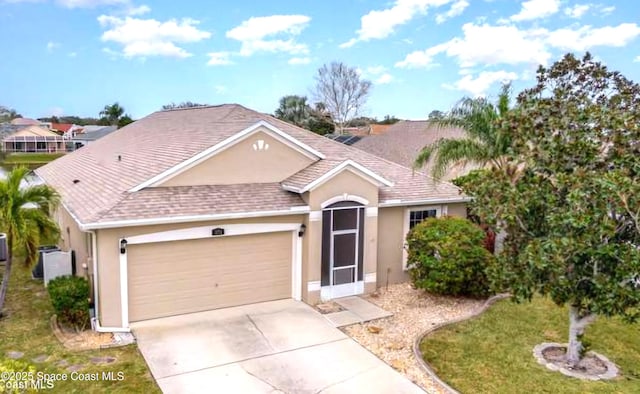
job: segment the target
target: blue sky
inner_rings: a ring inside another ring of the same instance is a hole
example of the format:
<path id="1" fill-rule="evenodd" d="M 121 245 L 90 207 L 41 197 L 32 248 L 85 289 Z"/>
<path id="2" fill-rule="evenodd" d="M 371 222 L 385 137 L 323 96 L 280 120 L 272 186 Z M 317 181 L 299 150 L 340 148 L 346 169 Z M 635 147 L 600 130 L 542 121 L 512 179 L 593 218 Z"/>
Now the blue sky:
<path id="1" fill-rule="evenodd" d="M 95 116 L 105 104 L 119 101 L 135 119 L 147 115 L 169 102 L 192 101 L 213 104 L 236 102 L 263 112 L 273 112 L 281 95 L 292 94 L 311 95 L 315 72 L 322 64 L 336 60 L 360 69 L 363 77 L 373 81 L 373 88 L 363 115 L 381 117 L 388 114 L 407 119 L 424 119 L 432 109 L 446 110 L 462 96 L 495 95 L 502 80 L 512 80 L 515 92 L 532 85 L 538 64 L 550 64 L 569 51 L 580 55 L 589 49 L 602 62 L 636 81 L 640 81 L 640 3 L 636 0 L 476 0 L 314 1 L 310 0 L 234 1 L 44 0 L 0 0 L 0 46 L 4 58 L 0 65 L 0 104 L 14 108 L 25 116 L 68 115 Z"/>

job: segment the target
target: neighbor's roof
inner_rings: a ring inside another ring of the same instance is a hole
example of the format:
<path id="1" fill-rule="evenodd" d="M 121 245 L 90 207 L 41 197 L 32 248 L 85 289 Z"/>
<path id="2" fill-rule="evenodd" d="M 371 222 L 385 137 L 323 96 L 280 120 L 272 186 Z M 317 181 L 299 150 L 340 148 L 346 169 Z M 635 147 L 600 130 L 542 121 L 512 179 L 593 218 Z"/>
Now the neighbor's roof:
<path id="1" fill-rule="evenodd" d="M 29 118 L 14 118 L 10 123 L 14 125 L 39 125 L 43 122 L 33 119 Z"/>
<path id="2" fill-rule="evenodd" d="M 32 136 L 41 137 L 55 137 L 59 138 L 60 136 L 54 132 L 45 128 L 38 126 L 29 126 L 20 129 L 5 139 L 6 140 L 12 140 L 16 137 L 34 137 Z"/>
<path id="3" fill-rule="evenodd" d="M 423 147 L 430 145 L 442 138 L 449 138 L 454 139 L 464 137 L 464 133 L 461 129 L 453 128 L 441 128 L 433 126 L 426 120 L 418 120 L 416 121 L 401 121 L 390 126 L 384 134 L 367 136 L 354 143 L 353 146 L 357 148 L 407 167 L 412 168 L 415 160 Z M 465 171 L 469 170 L 470 166 L 453 166 L 444 178 L 447 179 L 453 179 Z M 422 169 L 425 172 L 429 173 L 432 167 L 432 163 L 427 163 L 426 167 Z"/>
<path id="4" fill-rule="evenodd" d="M 146 218 L 156 213 L 157 217 L 197 215 L 201 212 L 222 211 L 228 212 L 234 209 L 230 205 L 238 205 L 244 212 L 289 209 L 300 204 L 298 195 L 278 189 L 271 185 L 235 185 L 236 188 L 218 185 L 204 187 L 143 189 L 135 193 L 129 190 L 261 121 L 266 122 L 299 141 L 322 153 L 326 158 L 305 172 L 321 167 L 328 171 L 338 162 L 352 160 L 393 183 L 392 187 L 384 186 L 380 187 L 380 201 L 392 200 L 415 201 L 430 199 L 459 197 L 459 190 L 449 183 L 436 183 L 421 174 L 414 174 L 412 170 L 334 141 L 266 115 L 235 104 L 222 105 L 156 112 L 108 135 L 92 144 L 58 159 L 36 170 L 37 174 L 60 193 L 64 204 L 82 224 Z M 178 207 L 174 206 L 176 200 L 185 202 Z M 267 192 L 272 194 L 263 202 Z"/>
<path id="5" fill-rule="evenodd" d="M 51 125 L 51 129 L 60 131 L 65 133 L 71 129 L 74 125 L 69 123 L 52 123 Z"/>
<path id="6" fill-rule="evenodd" d="M 101 126 L 101 128 L 97 130 L 94 130 L 90 132 L 85 132 L 76 134 L 73 138 L 74 141 L 94 141 L 103 137 L 117 130 L 117 126 Z"/>

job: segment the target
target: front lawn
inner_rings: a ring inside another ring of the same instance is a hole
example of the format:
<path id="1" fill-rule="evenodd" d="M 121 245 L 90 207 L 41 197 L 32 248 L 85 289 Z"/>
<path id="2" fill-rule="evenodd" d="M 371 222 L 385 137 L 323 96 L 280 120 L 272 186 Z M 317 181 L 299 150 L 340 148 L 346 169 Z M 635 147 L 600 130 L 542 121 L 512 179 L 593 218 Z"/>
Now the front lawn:
<path id="1" fill-rule="evenodd" d="M 19 165 L 23 165 L 31 168 L 35 168 L 48 163 L 64 155 L 66 153 L 9 153 L 0 164 L 6 167 L 11 167 Z"/>
<path id="2" fill-rule="evenodd" d="M 156 393 L 160 392 L 151 375 L 143 358 L 135 345 L 110 349 L 72 352 L 63 347 L 52 333 L 49 322 L 53 312 L 48 295 L 41 281 L 30 279 L 30 273 L 17 262 L 14 266 L 5 308 L 6 316 L 0 320 L 0 362 L 7 357 L 8 352 L 17 351 L 25 354 L 20 360 L 32 364 L 37 372 L 52 373 L 64 373 L 70 378 L 72 373 L 67 370 L 70 366 L 82 366 L 81 374 L 107 371 L 124 372 L 123 381 L 103 381 L 85 382 L 77 381 L 57 382 L 53 390 L 46 391 L 61 393 Z M 92 363 L 91 357 L 115 357 L 116 361 L 111 364 L 99 366 Z M 38 363 L 31 360 L 43 355 L 49 356 L 45 362 Z M 0 280 L 5 267 L 0 266 Z M 56 364 L 61 362 L 69 366 L 61 367 Z"/>
<path id="3" fill-rule="evenodd" d="M 560 308 L 547 299 L 535 298 L 532 303 L 515 304 L 509 300 L 500 301 L 479 317 L 436 331 L 423 340 L 420 347 L 425 360 L 431 365 L 440 378 L 462 393 L 633 393 L 640 393 L 640 324 L 629 325 L 615 319 L 600 318 L 586 329 L 585 338 L 591 345 L 592 350 L 604 355 L 620 367 L 622 376 L 615 380 L 606 382 L 583 381 L 566 377 L 558 372 L 553 372 L 538 364 L 532 355 L 533 346 L 542 342 L 566 342 L 568 330 L 568 311 L 564 308 Z"/>

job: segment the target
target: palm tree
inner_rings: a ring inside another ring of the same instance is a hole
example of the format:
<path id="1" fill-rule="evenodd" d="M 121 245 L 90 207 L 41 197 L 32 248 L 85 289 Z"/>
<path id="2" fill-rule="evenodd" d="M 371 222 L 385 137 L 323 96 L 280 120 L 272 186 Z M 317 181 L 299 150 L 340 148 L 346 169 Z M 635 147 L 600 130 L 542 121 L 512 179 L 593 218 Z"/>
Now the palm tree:
<path id="1" fill-rule="evenodd" d="M 115 104 L 109 105 L 105 105 L 104 109 L 98 114 L 107 120 L 110 125 L 114 126 L 118 125 L 121 118 L 125 112 L 125 109 L 121 106 L 120 106 L 118 102 L 113 103 Z"/>
<path id="2" fill-rule="evenodd" d="M 275 115 L 277 118 L 293 124 L 300 127 L 307 127 L 310 119 L 312 110 L 311 109 L 307 102 L 307 96 L 288 95 L 281 98 L 279 102 L 279 106 L 275 111 Z"/>
<path id="3" fill-rule="evenodd" d="M 7 259 L 0 287 L 0 316 L 3 309 L 12 267 L 14 251 L 18 249 L 24 250 L 26 267 L 32 265 L 38 254 L 38 246 L 41 239 L 54 239 L 60 234 L 57 224 L 50 218 L 50 212 L 57 206 L 59 198 L 56 192 L 46 185 L 40 185 L 20 187 L 29 171 L 26 167 L 17 167 L 7 174 L 7 178 L 0 181 L 0 232 L 6 233 L 7 241 Z"/>
<path id="4" fill-rule="evenodd" d="M 432 122 L 438 128 L 458 127 L 465 131 L 466 138 L 456 139 L 442 138 L 430 145 L 424 147 L 414 162 L 414 168 L 421 168 L 435 154 L 432 174 L 434 178 L 441 179 L 452 165 L 470 162 L 483 166 L 490 165 L 500 169 L 505 169 L 509 164 L 505 156 L 512 143 L 512 138 L 501 130 L 499 122 L 509 112 L 510 92 L 510 84 L 503 84 L 502 88 L 495 105 L 485 98 L 464 98 L 455 105 L 451 111 L 440 117 L 435 118 Z"/>

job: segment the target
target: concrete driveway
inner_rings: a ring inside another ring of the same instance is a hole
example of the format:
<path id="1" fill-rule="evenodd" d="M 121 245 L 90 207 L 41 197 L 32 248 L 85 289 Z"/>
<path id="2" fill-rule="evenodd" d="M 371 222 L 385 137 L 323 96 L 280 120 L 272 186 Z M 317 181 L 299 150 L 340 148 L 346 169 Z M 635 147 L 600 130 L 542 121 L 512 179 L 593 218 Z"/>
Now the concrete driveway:
<path id="1" fill-rule="evenodd" d="M 166 393 L 399 393 L 422 393 L 423 391 L 336 328 L 332 327 L 322 315 L 304 303 L 291 300 L 276 301 L 133 323 L 132 328 L 140 349 L 161 389 Z"/>

